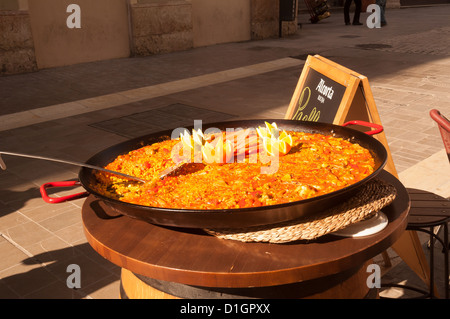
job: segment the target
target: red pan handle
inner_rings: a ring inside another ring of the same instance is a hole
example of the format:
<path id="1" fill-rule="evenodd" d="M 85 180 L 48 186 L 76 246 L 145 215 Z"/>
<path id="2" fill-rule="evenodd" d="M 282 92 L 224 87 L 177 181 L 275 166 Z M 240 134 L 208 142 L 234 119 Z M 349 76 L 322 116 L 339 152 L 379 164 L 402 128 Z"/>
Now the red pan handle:
<path id="1" fill-rule="evenodd" d="M 59 197 L 50 197 L 47 192 L 48 187 L 49 188 L 64 187 L 69 187 L 78 186 L 82 184 L 78 181 L 62 181 L 58 182 L 51 182 L 43 184 L 40 188 L 40 192 L 42 197 L 44 201 L 48 203 L 55 204 L 60 203 L 85 197 L 89 195 L 89 193 L 87 192 L 83 192 L 65 196 Z"/>
<path id="2" fill-rule="evenodd" d="M 381 133 L 385 129 L 381 125 L 373 123 L 358 120 L 354 120 L 345 123 L 341 125 L 343 126 L 354 125 L 367 126 L 365 127 L 375 128 L 375 130 L 371 130 L 367 132 L 364 132 L 368 135 L 373 135 Z"/>

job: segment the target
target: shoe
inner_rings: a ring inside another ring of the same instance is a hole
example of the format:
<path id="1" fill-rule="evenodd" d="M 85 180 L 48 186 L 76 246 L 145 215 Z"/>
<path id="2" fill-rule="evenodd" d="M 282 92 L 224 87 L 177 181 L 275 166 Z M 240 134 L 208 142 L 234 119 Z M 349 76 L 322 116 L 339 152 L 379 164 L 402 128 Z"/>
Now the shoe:
<path id="1" fill-rule="evenodd" d="M 359 22 L 354 22 L 353 25 L 363 25 L 363 23 Z"/>
<path id="2" fill-rule="evenodd" d="M 381 25 L 382 27 L 387 25 L 387 22 L 381 22 Z"/>
<path id="3" fill-rule="evenodd" d="M 351 23 L 349 22 L 345 22 L 345 25 L 351 25 Z"/>

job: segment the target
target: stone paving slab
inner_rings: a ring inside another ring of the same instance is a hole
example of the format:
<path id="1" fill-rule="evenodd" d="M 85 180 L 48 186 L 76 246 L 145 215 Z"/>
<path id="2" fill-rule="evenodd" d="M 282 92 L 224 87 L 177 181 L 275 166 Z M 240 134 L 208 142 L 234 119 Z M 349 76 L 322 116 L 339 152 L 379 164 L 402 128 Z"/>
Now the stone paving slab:
<path id="1" fill-rule="evenodd" d="M 147 111 L 136 113 L 130 115 L 91 124 L 90 126 L 120 135 L 125 137 L 132 138 L 171 129 L 175 127 L 185 127 L 192 126 L 195 120 L 201 119 L 204 123 L 220 122 L 230 120 L 236 117 L 234 115 L 191 106 L 178 103 Z"/>
<path id="2" fill-rule="evenodd" d="M 295 59 L 286 58 L 261 63 L 248 65 L 240 68 L 231 69 L 169 82 L 127 90 L 120 90 L 114 93 L 107 94 L 74 101 L 37 108 L 33 107 L 32 109 L 23 111 L 23 110 L 0 116 L 0 130 L 6 130 L 18 127 L 32 124 L 66 117 L 72 115 L 87 113 L 97 110 L 103 109 L 107 109 L 123 105 L 132 101 L 134 102 L 185 91 L 192 89 L 230 81 L 297 65 L 301 65 L 303 63 Z M 8 106 L 20 107 L 20 101 L 17 103 L 10 103 L 7 98 L 1 100 L 0 110 L 8 110 Z M 27 97 L 28 91 L 25 89 L 25 98 L 23 102 L 30 103 L 40 95 L 32 91 L 31 96 Z M 22 93 L 16 98 L 20 100 L 23 98 L 21 87 L 16 93 Z M 69 94 L 65 99 L 70 100 L 73 98 L 73 94 Z M 31 106 L 24 106 L 25 110 Z M 8 82 L 8 87 L 12 84 Z M 53 87 L 52 91 L 57 89 Z M 3 88 L 7 87 L 5 84 Z"/>

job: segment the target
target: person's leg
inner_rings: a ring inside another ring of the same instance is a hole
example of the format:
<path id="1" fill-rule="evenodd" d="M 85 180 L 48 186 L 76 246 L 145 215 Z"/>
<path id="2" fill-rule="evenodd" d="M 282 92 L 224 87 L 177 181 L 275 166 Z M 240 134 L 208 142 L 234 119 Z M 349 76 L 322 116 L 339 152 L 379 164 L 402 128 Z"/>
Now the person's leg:
<path id="1" fill-rule="evenodd" d="M 380 21 L 382 25 L 386 25 L 385 12 L 386 0 L 376 0 L 376 4 L 380 6 Z"/>
<path id="2" fill-rule="evenodd" d="M 344 4 L 344 18 L 345 24 L 350 24 L 350 17 L 349 10 L 350 12 L 350 7 L 352 0 L 346 0 Z"/>
<path id="3" fill-rule="evenodd" d="M 353 25 L 361 25 L 360 21 L 360 16 L 362 4 L 362 1 L 360 0 L 354 0 L 355 2 L 355 9 L 353 21 Z"/>

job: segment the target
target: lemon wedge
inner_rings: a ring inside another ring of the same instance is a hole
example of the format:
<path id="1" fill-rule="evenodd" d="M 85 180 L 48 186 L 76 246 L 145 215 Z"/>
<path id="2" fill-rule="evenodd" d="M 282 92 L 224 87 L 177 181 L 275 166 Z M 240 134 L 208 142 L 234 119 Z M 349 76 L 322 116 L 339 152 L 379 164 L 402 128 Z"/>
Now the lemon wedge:
<path id="1" fill-rule="evenodd" d="M 279 139 L 280 141 L 284 141 L 285 142 L 290 146 L 292 146 L 293 142 L 292 136 L 287 133 L 287 132 L 283 130 L 284 131 L 280 134 Z"/>
<path id="2" fill-rule="evenodd" d="M 204 134 L 202 133 L 201 129 L 196 130 L 198 131 L 194 130 L 193 131 L 193 138 L 194 144 L 200 145 L 200 146 L 204 144 L 205 138 Z"/>
<path id="3" fill-rule="evenodd" d="M 291 144 L 288 143 L 284 140 L 279 140 L 277 145 L 279 152 L 280 155 L 286 155 L 291 149 Z"/>
<path id="4" fill-rule="evenodd" d="M 267 122 L 265 122 L 266 127 L 269 132 L 271 136 L 271 137 L 278 138 L 279 136 L 279 130 L 276 123 L 274 122 L 271 124 Z"/>
<path id="5" fill-rule="evenodd" d="M 203 159 L 206 163 L 210 164 L 215 162 L 215 150 L 214 145 L 213 147 L 211 143 L 205 143 L 205 145 L 203 145 L 201 149 L 203 157 Z"/>
<path id="6" fill-rule="evenodd" d="M 258 136 L 262 138 L 263 139 L 271 136 L 270 132 L 267 129 L 259 127 L 257 128 L 256 129 Z"/>
<path id="7" fill-rule="evenodd" d="M 185 147 L 189 149 L 192 149 L 193 147 L 193 142 L 189 133 L 187 132 L 184 133 L 186 134 L 180 133 L 180 139 L 182 143 L 183 147 Z"/>
<path id="8" fill-rule="evenodd" d="M 284 129 L 280 134 L 280 130 L 275 122 L 271 123 L 265 122 L 266 128 L 261 127 L 257 128 L 257 133 L 262 139 L 262 143 L 263 147 L 269 156 L 281 156 L 286 155 L 291 149 L 293 142 L 291 134 L 290 136 Z"/>
<path id="9" fill-rule="evenodd" d="M 221 137 L 211 143 L 207 142 L 202 146 L 202 152 L 203 158 L 207 164 L 223 164 L 229 162 L 234 155 L 232 151 L 232 144 L 227 140 L 224 144 L 222 137 Z"/>
<path id="10" fill-rule="evenodd" d="M 271 138 L 265 138 L 267 139 L 263 139 L 263 146 L 265 150 L 269 156 L 283 156 L 287 154 L 290 150 L 291 149 L 291 145 L 289 144 L 284 140 L 275 139 Z"/>

